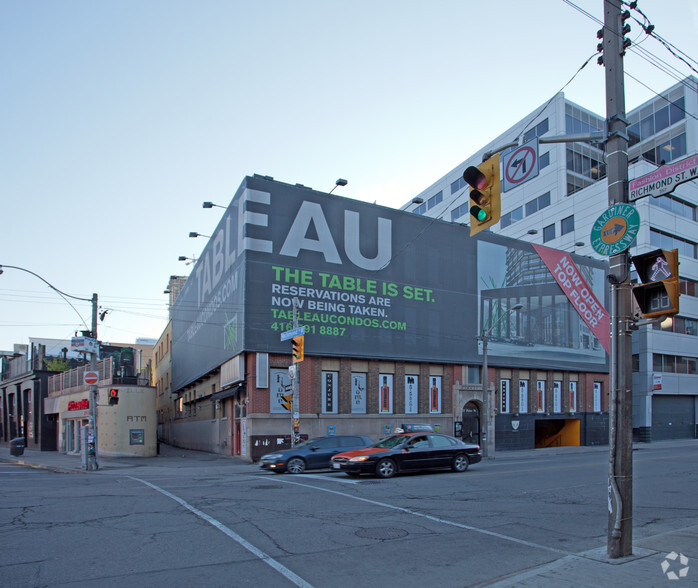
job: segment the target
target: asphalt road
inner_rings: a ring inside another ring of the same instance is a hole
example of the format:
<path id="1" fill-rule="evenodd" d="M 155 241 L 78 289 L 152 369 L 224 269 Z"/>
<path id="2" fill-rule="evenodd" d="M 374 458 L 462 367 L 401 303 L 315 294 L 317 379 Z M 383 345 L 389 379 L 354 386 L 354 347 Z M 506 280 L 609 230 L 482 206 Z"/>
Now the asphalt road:
<path id="1" fill-rule="evenodd" d="M 327 471 L 297 475 L 265 473 L 253 465 L 225 464 L 217 467 L 126 468 L 109 475 L 66 474 L 0 463 L 1 502 L 0 507 L 0 584 L 7 586 L 261 586 L 372 587 L 483 586 L 570 555 L 605 547 L 607 522 L 607 452 L 598 451 L 516 457 L 481 462 L 462 474 L 444 471 L 403 475 L 386 481 L 364 476 L 358 479 Z M 634 539 L 649 537 L 698 524 L 698 446 L 652 444 L 634 452 Z"/>

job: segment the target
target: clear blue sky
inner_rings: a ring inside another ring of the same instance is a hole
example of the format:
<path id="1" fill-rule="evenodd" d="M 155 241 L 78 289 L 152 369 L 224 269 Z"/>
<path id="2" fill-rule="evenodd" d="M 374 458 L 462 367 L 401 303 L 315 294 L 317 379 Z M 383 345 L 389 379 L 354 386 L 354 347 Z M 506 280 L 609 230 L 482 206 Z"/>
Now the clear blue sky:
<path id="1" fill-rule="evenodd" d="M 0 215 L 0 263 L 28 268 L 69 294 L 87 298 L 97 291 L 101 306 L 113 310 L 99 326 L 100 340 L 131 343 L 138 337 L 158 338 L 167 322 L 167 296 L 163 294 L 170 275 L 190 271 L 177 257 L 198 255 L 206 241 L 187 238 L 190 230 L 210 235 L 222 211 L 200 207 L 206 199 L 226 206 L 245 175 L 259 173 L 328 192 L 340 176 L 350 182 L 335 193 L 396 208 L 553 96 L 595 51 L 599 25 L 562 0 L 480 2 L 461 0 L 248 1 L 230 0 L 3 0 L 0 4 Z M 34 337 L 66 338 L 82 327 L 76 312 L 37 278 L 9 269 L 0 278 L 0 351 Z M 661 36 L 698 59 L 698 4 L 693 0 L 640 0 L 639 5 Z M 565 90 L 567 98 L 605 115 L 603 71 L 594 58 Z M 631 51 L 624 68 L 658 93 L 676 82 Z M 626 99 L 628 110 L 653 96 L 651 91 L 627 78 Z M 686 75 L 692 73 L 655 41 L 647 38 L 641 45 Z M 603 20 L 603 0 L 577 0 L 576 5 Z M 73 301 L 78 312 L 90 323 L 90 304 Z M 641 40 L 640 27 L 633 23 L 631 38 Z"/>

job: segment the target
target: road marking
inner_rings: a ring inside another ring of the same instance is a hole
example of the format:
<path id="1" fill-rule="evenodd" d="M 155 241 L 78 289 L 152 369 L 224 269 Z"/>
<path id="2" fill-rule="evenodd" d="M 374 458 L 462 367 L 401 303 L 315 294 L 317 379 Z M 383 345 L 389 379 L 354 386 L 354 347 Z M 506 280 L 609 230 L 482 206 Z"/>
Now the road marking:
<path id="1" fill-rule="evenodd" d="M 359 480 L 344 479 L 340 478 L 320 475 L 310 474 L 302 474 L 303 479 L 308 478 L 312 478 L 325 480 L 329 480 L 340 483 L 349 484 L 355 484 L 362 482 Z"/>
<path id="2" fill-rule="evenodd" d="M 568 556 L 579 557 L 573 553 L 520 539 L 491 531 L 464 524 L 451 521 L 409 509 L 365 498 L 350 495 L 343 492 L 287 480 L 278 480 L 279 482 L 314 489 L 382 507 L 394 510 L 433 521 L 439 523 L 479 533 L 534 548 L 551 552 L 559 555 Z"/>
<path id="3" fill-rule="evenodd" d="M 239 535 L 215 519 L 191 505 L 184 500 L 173 494 L 153 484 L 139 478 L 128 476 L 130 478 L 143 484 L 172 499 L 193 513 L 212 525 L 237 542 L 244 548 L 259 558 L 265 563 L 277 571 L 297 586 L 305 588 L 313 588 L 313 586 L 284 566 L 267 554 L 254 546 Z"/>

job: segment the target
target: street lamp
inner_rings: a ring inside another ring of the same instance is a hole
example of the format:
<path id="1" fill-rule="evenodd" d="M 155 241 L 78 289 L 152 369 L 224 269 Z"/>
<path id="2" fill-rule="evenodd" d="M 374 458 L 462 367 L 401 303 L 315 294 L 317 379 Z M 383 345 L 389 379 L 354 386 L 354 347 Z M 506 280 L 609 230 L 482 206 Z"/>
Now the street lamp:
<path id="1" fill-rule="evenodd" d="M 349 182 L 345 179 L 340 178 L 336 180 L 335 185 L 329 193 L 330 194 L 339 186 L 346 186 Z"/>
<path id="2" fill-rule="evenodd" d="M 220 205 L 218 205 L 212 202 L 208 201 L 204 202 L 203 201 L 202 207 L 206 209 L 209 209 L 214 207 L 227 208 L 227 207 Z"/>
<path id="3" fill-rule="evenodd" d="M 189 235 L 190 238 L 195 238 L 199 237 L 210 238 L 210 236 L 198 233 L 199 232 L 190 232 Z"/>
<path id="4" fill-rule="evenodd" d="M 4 268 L 14 269 L 28 273 L 38 278 L 63 298 L 73 309 L 78 315 L 87 328 L 85 321 L 77 310 L 68 298 L 92 303 L 92 326 L 91 331 L 88 331 L 92 339 L 97 340 L 98 299 L 98 295 L 93 293 L 91 299 L 74 296 L 61 291 L 39 275 L 32 271 L 21 267 L 9 265 L 0 265 L 0 274 L 4 273 Z M 92 466 L 95 470 L 99 468 L 97 461 L 97 426 L 96 419 L 97 415 L 96 411 L 97 399 L 97 384 L 90 385 L 89 420 L 89 433 L 90 437 L 93 441 L 95 449 L 94 460 L 94 465 L 87 459 L 87 470 Z M 97 352 L 91 352 L 90 371 L 96 371 L 97 365 Z M 89 455 L 87 446 L 85 449 L 86 455 Z M 103 319 L 108 311 L 105 311 L 102 316 Z"/>
<path id="5" fill-rule="evenodd" d="M 186 265 L 190 265 L 196 262 L 197 258 L 195 257 L 179 256 L 177 261 L 184 261 Z"/>
<path id="6" fill-rule="evenodd" d="M 483 341 L 483 369 L 482 367 L 483 393 L 484 425 L 483 432 L 482 447 L 484 456 L 490 459 L 495 459 L 495 432 L 494 409 L 494 403 L 490 397 L 488 382 L 488 336 L 499 323 L 512 312 L 522 309 L 524 305 L 520 303 L 517 303 L 500 316 L 489 328 L 483 328 L 482 334 L 479 338 Z"/>

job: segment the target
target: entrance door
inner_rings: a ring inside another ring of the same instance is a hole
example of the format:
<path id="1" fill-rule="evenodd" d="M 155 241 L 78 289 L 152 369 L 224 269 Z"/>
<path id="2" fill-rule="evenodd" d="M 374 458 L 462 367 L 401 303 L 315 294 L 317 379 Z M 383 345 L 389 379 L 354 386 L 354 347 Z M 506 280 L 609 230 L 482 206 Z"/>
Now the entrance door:
<path id="1" fill-rule="evenodd" d="M 473 402 L 469 402 L 464 407 L 462 415 L 462 438 L 463 442 L 481 445 L 480 424 L 480 412 L 478 406 Z"/>
<path id="2" fill-rule="evenodd" d="M 234 451 L 234 455 L 241 455 L 241 428 L 240 421 L 235 421 L 235 432 Z"/>

